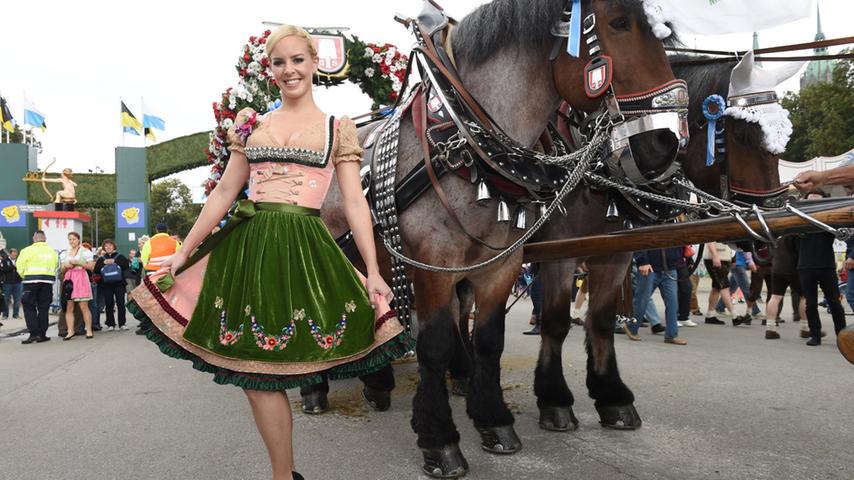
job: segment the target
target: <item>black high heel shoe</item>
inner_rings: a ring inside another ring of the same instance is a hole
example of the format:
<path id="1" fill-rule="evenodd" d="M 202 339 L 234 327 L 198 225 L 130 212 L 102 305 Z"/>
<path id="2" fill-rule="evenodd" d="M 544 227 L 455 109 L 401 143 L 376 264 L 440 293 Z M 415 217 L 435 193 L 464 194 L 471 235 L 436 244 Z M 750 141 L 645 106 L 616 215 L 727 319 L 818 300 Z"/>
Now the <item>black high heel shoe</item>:
<path id="1" fill-rule="evenodd" d="M 292 472 L 292 474 L 293 480 L 304 480 L 304 477 L 300 474 L 296 472 Z"/>
<path id="2" fill-rule="evenodd" d="M 63 337 L 63 341 L 67 341 L 72 339 L 77 335 L 75 334 L 71 334 L 73 335 Z"/>
<path id="3" fill-rule="evenodd" d="M 84 338 L 89 339 L 91 339 L 95 336 L 92 334 L 88 334 L 84 336 L 86 337 Z"/>

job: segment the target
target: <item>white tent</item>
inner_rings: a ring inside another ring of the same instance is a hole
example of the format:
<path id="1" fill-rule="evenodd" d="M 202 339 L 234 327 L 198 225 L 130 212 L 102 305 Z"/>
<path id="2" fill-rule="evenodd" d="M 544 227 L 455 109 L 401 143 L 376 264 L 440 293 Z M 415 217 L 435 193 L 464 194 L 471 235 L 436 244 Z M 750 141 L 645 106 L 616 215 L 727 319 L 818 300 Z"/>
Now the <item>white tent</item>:
<path id="1" fill-rule="evenodd" d="M 797 174 L 803 171 L 813 170 L 822 171 L 832 169 L 838 167 L 844 160 L 854 161 L 854 148 L 840 155 L 832 157 L 816 157 L 810 160 L 802 162 L 792 162 L 780 159 L 779 164 L 779 173 L 781 182 L 791 182 Z"/>

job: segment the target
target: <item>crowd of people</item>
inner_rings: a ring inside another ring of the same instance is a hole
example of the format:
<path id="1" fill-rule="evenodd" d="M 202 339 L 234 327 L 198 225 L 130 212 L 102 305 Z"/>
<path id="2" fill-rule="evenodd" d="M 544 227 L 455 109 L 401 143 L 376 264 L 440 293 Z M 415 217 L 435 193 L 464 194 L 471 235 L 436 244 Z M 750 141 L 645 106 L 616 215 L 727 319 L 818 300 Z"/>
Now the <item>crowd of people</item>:
<path id="1" fill-rule="evenodd" d="M 800 335 L 809 346 L 820 345 L 826 334 L 822 329 L 818 310 L 821 305 L 830 311 L 836 334 L 846 327 L 845 312 L 840 301 L 840 286 L 854 267 L 854 240 L 848 240 L 845 262 L 838 268 L 834 245 L 835 235 L 825 232 L 782 236 L 772 248 L 763 249 L 760 254 L 738 250 L 725 243 L 717 242 L 635 252 L 627 275 L 631 277 L 630 315 L 626 315 L 627 321 L 615 321 L 615 331 L 634 341 L 642 340 L 639 332 L 641 325 L 648 325 L 652 334 L 664 333 L 664 343 L 686 346 L 687 341 L 679 335 L 679 328 L 699 326 L 690 315 L 703 317 L 705 325 L 751 326 L 754 320 L 760 320 L 765 327 L 765 338 L 771 340 L 781 338 L 776 327 L 786 319 L 781 317 L 782 301 L 787 290 L 791 290 L 792 306 L 791 320 L 800 323 Z M 542 300 L 536 274 L 537 267 L 525 266 L 520 282 L 528 281 L 533 308 L 531 319 L 532 329 L 523 333 L 531 335 L 539 334 L 539 319 Z M 577 288 L 570 319 L 575 323 L 582 323 L 581 307 L 587 294 L 585 287 L 588 273 L 582 263 L 576 274 Z M 706 312 L 700 310 L 697 298 L 698 268 L 701 264 L 711 281 Z M 657 288 L 660 293 L 664 309 L 664 326 L 653 301 L 653 294 Z M 854 285 L 847 284 L 845 295 L 850 307 L 854 312 Z M 828 195 L 816 187 L 803 196 L 807 199 L 820 199 Z M 745 302 L 743 314 L 736 311 L 739 302 Z M 763 286 L 766 309 L 762 313 Z M 818 289 L 825 298 L 819 303 Z"/>
<path id="2" fill-rule="evenodd" d="M 154 236 L 140 236 L 137 249 L 132 248 L 126 253 L 119 252 L 115 241 L 109 238 L 103 240 L 96 249 L 76 232 L 70 232 L 67 237 L 68 245 L 59 251 L 47 244 L 45 233 L 38 229 L 33 236 L 33 243 L 19 251 L 15 248 L 0 251 L 0 284 L 2 288 L 2 319 L 18 319 L 23 314 L 29 334 L 22 344 L 40 343 L 51 340 L 47 333 L 51 311 L 59 312 L 58 335 L 65 341 L 81 336 L 87 339 L 92 339 L 97 331 L 127 331 L 126 294 L 140 283 L 143 275 L 155 271 L 181 247 L 180 238 L 170 235 L 165 224 L 157 224 Z M 106 318 L 102 326 L 101 314 Z"/>

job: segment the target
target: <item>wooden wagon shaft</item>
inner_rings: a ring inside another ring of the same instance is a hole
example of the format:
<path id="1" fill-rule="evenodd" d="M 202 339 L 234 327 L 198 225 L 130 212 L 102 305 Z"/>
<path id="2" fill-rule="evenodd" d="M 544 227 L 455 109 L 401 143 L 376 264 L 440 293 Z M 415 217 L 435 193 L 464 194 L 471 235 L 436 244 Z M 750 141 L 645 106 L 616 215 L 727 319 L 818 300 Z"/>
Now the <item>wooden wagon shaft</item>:
<path id="1" fill-rule="evenodd" d="M 719 218 L 681 223 L 669 224 L 624 230 L 608 234 L 533 243 L 526 244 L 524 248 L 524 262 L 538 262 L 599 255 L 621 252 L 627 252 L 717 241 L 736 241 L 752 239 L 749 235 L 735 219 L 729 216 Z M 835 227 L 854 226 L 854 199 L 828 199 L 792 203 L 795 207 L 826 224 Z M 817 231 L 816 227 L 792 213 L 781 211 L 766 214 L 765 219 L 773 234 L 778 236 L 785 233 L 812 231 Z M 757 232 L 763 232 L 760 223 L 754 215 L 745 218 L 748 224 Z M 550 221 L 560 221 L 560 217 L 556 216 Z"/>

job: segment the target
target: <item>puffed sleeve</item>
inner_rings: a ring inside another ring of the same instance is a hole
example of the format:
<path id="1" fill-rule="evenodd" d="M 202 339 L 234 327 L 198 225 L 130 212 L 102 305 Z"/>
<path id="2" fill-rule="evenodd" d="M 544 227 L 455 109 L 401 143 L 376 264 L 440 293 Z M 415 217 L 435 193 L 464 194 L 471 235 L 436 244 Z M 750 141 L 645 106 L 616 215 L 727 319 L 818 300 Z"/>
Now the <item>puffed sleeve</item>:
<path id="1" fill-rule="evenodd" d="M 345 116 L 339 122 L 337 133 L 338 137 L 338 143 L 334 161 L 335 164 L 347 161 L 353 161 L 357 162 L 361 161 L 363 151 L 359 144 L 355 124 L 350 118 Z"/>
<path id="2" fill-rule="evenodd" d="M 256 112 L 250 107 L 246 107 L 239 112 L 236 116 L 234 124 L 227 130 L 227 139 L 229 143 L 229 150 L 233 152 L 238 152 L 243 153 L 247 138 L 254 128 L 258 120 Z"/>

